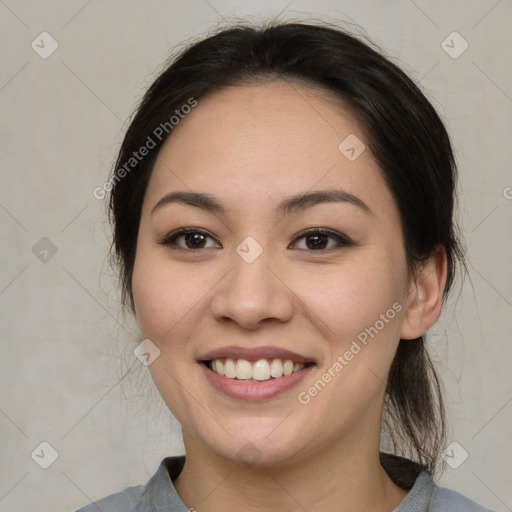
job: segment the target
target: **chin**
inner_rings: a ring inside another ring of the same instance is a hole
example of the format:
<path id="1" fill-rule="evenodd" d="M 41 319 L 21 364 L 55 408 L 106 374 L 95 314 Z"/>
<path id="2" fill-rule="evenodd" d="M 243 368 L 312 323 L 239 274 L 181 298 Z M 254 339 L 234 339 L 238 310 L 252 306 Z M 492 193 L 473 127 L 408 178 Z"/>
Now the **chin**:
<path id="1" fill-rule="evenodd" d="M 284 466 L 293 462 L 303 455 L 306 447 L 311 445 L 306 439 L 301 443 L 299 439 L 286 432 L 279 434 L 276 430 L 269 435 L 254 432 L 254 422 L 252 428 L 248 427 L 243 433 L 239 430 L 231 437 L 223 431 L 218 437 L 209 435 L 202 442 L 213 452 L 219 456 L 235 463 L 241 464 L 247 467 L 263 468 Z M 270 432 L 266 428 L 264 432 Z"/>

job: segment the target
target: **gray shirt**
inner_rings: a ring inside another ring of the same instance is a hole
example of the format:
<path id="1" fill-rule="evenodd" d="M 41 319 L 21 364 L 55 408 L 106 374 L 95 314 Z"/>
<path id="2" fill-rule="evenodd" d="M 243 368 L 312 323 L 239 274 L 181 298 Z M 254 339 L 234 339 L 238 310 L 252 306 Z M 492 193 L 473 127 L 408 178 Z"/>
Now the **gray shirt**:
<path id="1" fill-rule="evenodd" d="M 381 463 L 390 477 L 396 484 L 410 492 L 393 512 L 493 512 L 470 500 L 459 493 L 436 485 L 431 476 L 422 466 L 403 458 L 388 454 L 381 453 Z M 146 484 L 128 487 L 122 491 L 103 498 L 80 509 L 75 512 L 189 512 L 187 506 L 182 502 L 173 485 L 173 481 L 178 477 L 184 465 L 185 456 L 165 457 L 161 462 L 156 472 Z"/>

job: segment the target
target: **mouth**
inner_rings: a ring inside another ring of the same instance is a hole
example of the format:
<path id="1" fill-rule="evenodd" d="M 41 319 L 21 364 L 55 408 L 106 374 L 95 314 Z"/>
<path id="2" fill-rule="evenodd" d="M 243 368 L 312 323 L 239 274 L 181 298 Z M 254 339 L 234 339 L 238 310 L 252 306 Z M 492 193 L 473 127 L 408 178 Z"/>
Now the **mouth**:
<path id="1" fill-rule="evenodd" d="M 271 347 L 264 347 L 247 349 L 238 347 L 226 347 L 205 354 L 197 360 L 207 380 L 216 390 L 229 397 L 242 400 L 257 401 L 274 398 L 284 393 L 297 385 L 312 371 L 317 364 L 313 358 L 305 357 L 290 351 Z"/>

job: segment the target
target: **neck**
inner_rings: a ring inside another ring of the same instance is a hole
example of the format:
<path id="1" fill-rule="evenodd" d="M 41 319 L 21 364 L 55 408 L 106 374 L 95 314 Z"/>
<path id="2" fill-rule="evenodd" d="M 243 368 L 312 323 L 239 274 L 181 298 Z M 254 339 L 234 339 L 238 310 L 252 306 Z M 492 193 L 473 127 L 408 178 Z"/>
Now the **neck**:
<path id="1" fill-rule="evenodd" d="M 330 445 L 323 451 L 289 464 L 262 468 L 249 466 L 219 456 L 184 432 L 184 439 L 187 456 L 184 468 L 174 484 L 179 496 L 188 507 L 203 511 L 217 512 L 229 510 L 262 511 L 275 512 L 305 510 L 309 512 L 355 512 L 388 512 L 394 510 L 407 495 L 407 491 L 395 485 L 380 464 L 378 444 L 364 442 L 344 443 L 337 446 Z"/>

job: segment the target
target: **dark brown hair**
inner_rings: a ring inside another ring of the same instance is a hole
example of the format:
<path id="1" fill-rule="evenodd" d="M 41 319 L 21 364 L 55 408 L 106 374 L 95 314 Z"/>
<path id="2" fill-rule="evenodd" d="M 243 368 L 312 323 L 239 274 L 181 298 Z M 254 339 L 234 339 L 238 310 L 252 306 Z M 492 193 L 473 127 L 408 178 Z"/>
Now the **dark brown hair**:
<path id="1" fill-rule="evenodd" d="M 443 300 L 451 287 L 457 262 L 464 263 L 453 215 L 457 172 L 449 138 L 443 122 L 419 87 L 399 68 L 369 43 L 337 27 L 324 23 L 294 23 L 268 22 L 260 26 L 237 24 L 188 46 L 169 62 L 144 96 L 128 128 L 118 155 L 111 179 L 110 213 L 114 231 L 112 257 L 120 272 L 123 304 L 129 299 L 134 310 L 131 284 L 141 212 L 145 192 L 158 151 L 171 132 L 169 118 L 193 98 L 196 102 L 222 87 L 247 84 L 260 78 L 303 82 L 332 93 L 351 109 L 366 135 L 370 149 L 396 201 L 400 215 L 408 267 L 411 273 L 441 244 L 447 252 L 448 277 Z M 382 429 L 389 437 L 394 452 L 409 457 L 434 473 L 445 441 L 445 416 L 440 383 L 425 346 L 425 339 L 401 340 L 390 370 Z M 152 136 L 155 145 L 144 158 L 137 162 L 120 179 L 119 171 Z M 154 137 L 155 128 L 164 125 L 168 127 L 164 137 Z"/>

